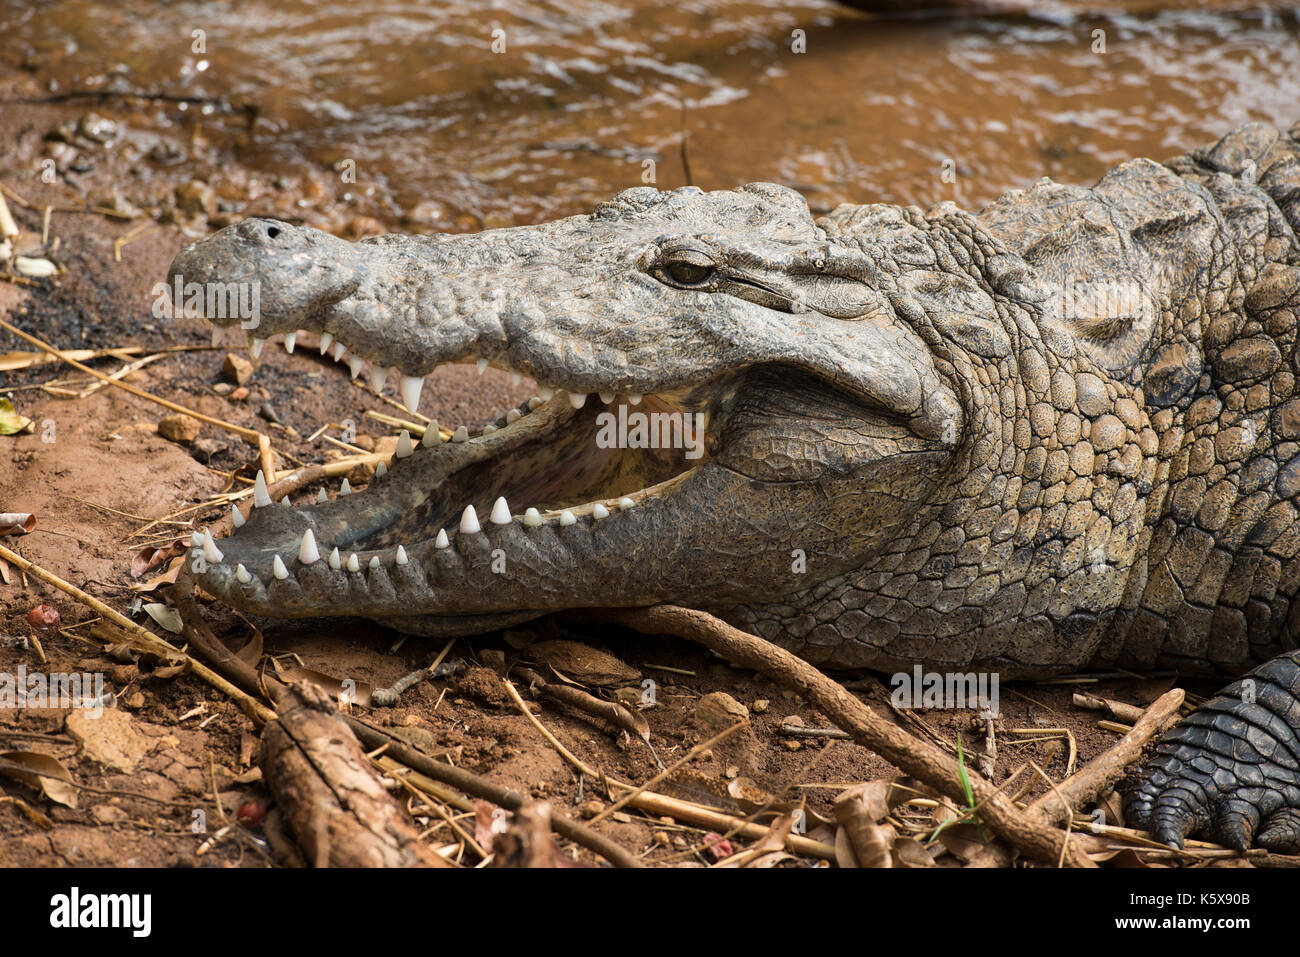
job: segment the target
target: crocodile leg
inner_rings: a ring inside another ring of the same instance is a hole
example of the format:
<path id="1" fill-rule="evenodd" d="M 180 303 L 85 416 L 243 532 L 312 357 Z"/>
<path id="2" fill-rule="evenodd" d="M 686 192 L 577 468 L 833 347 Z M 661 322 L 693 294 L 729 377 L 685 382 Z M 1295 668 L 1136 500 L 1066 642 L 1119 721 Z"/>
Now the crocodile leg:
<path id="1" fill-rule="evenodd" d="M 1299 649 L 1273 659 L 1228 686 L 1162 737 L 1140 773 L 1137 787 L 1126 796 L 1125 812 L 1130 824 L 1152 831 L 1158 841 L 1181 848 L 1186 837 L 1197 834 L 1243 851 L 1253 843 L 1276 852 L 1300 853 L 1300 653 Z"/>

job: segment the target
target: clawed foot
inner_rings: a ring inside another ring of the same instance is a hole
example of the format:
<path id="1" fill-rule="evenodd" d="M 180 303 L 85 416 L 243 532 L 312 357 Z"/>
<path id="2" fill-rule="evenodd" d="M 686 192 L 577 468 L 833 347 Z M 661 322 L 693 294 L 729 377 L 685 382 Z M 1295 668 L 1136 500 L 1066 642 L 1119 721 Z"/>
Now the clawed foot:
<path id="1" fill-rule="evenodd" d="M 1186 837 L 1198 835 L 1244 852 L 1253 844 L 1277 852 L 1300 853 L 1300 651 L 1272 660 L 1226 688 L 1162 737 L 1139 776 L 1138 786 L 1125 797 L 1125 813 L 1130 825 L 1151 831 L 1158 841 L 1181 849 Z"/>

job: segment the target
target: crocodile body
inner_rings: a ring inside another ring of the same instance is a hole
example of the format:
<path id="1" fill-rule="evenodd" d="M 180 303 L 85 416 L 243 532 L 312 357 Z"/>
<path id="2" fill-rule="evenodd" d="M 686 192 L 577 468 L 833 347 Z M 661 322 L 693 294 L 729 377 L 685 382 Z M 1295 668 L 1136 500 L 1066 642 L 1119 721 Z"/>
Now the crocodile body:
<path id="1" fill-rule="evenodd" d="M 1300 847 L 1300 600 L 1300 392 L 1296 388 L 1300 293 L 1300 136 L 1251 123 L 1211 146 L 1163 164 L 1133 159 L 1086 188 L 1041 181 L 972 214 L 945 203 L 931 209 L 846 205 L 817 220 L 797 193 L 769 183 L 716 192 L 629 189 L 587 216 L 466 236 L 386 237 L 354 244 L 283 223 L 250 219 L 187 248 L 171 267 L 182 283 L 260 282 L 262 309 L 254 337 L 316 330 L 355 368 L 395 366 L 407 405 L 418 404 L 420 378 L 444 361 L 481 361 L 535 378 L 542 397 L 463 441 L 402 442 L 396 461 L 362 493 L 295 508 L 264 498 L 231 539 L 195 542 L 204 587 L 237 607 L 268 616 L 360 615 L 418 634 L 478 633 L 562 608 L 671 602 L 709 609 L 820 664 L 837 668 L 991 670 L 1011 679 L 1103 665 L 1233 674 L 1267 663 L 1166 737 L 1128 802 L 1135 820 L 1173 843 L 1198 829 L 1239 846 Z M 611 449 L 603 427 L 654 412 L 684 424 L 674 448 L 644 449 L 620 430 Z"/>

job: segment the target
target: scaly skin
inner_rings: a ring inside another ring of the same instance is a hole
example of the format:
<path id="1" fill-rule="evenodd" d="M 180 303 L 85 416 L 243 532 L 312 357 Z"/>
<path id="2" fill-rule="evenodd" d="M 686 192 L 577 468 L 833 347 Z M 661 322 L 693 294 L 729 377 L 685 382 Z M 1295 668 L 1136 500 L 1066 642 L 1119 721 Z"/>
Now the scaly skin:
<path id="1" fill-rule="evenodd" d="M 188 282 L 261 282 L 260 338 L 306 329 L 329 334 L 361 360 L 422 376 L 441 362 L 483 359 L 574 395 L 603 394 L 577 412 L 564 394 L 469 440 L 415 449 L 363 493 L 304 507 L 264 504 L 231 539 L 209 545 L 202 585 L 247 612 L 289 617 L 352 613 L 420 634 L 472 634 L 562 608 L 671 602 L 709 609 L 826 667 L 996 671 L 1009 679 L 1105 665 L 1235 674 L 1287 652 L 1255 674 L 1255 701 L 1218 699 L 1164 739 L 1129 805 L 1135 821 L 1174 843 L 1198 828 L 1245 846 L 1255 834 L 1275 848 L 1300 848 L 1297 646 L 1300 576 L 1300 397 L 1295 393 L 1297 313 L 1300 309 L 1300 127 L 1286 135 L 1254 123 L 1170 164 L 1131 160 L 1088 189 L 1043 181 L 971 215 L 947 203 L 931 209 L 844 205 L 816 222 L 797 193 L 765 183 L 722 192 L 628 190 L 589 216 L 468 236 L 389 237 L 353 244 L 281 223 L 250 219 L 183 250 L 171 270 Z M 704 413 L 708 455 L 597 449 L 597 413 L 618 410 Z M 485 516 L 499 496 L 495 523 L 456 525 L 465 503 Z M 531 504 L 546 513 L 533 523 L 518 513 Z"/>

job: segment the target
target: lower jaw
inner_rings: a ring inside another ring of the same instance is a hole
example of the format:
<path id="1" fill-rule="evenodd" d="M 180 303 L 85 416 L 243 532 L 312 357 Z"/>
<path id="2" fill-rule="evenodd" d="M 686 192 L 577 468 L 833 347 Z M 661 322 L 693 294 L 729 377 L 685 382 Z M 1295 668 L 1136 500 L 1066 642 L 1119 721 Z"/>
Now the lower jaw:
<path id="1" fill-rule="evenodd" d="M 356 571 L 332 567 L 328 560 L 286 563 L 286 577 L 240 583 L 225 562 L 200 577 L 204 587 L 227 602 L 252 614 L 286 618 L 349 616 L 368 618 L 410 633 L 440 635 L 482 633 L 550 612 L 583 607 L 637 607 L 666 601 L 702 608 L 776 603 L 861 565 L 864 553 L 843 550 L 843 514 L 877 515 L 876 532 L 886 538 L 910 518 L 891 493 L 848 498 L 850 486 L 779 486 L 754 481 L 711 461 L 670 481 L 674 487 L 600 519 L 588 513 L 569 525 L 549 524 L 536 528 L 485 523 L 478 532 L 455 535 L 444 549 L 425 541 L 404 552 L 404 562 L 389 552 L 377 561 L 358 562 Z M 792 548 L 803 554 L 792 563 Z"/>

